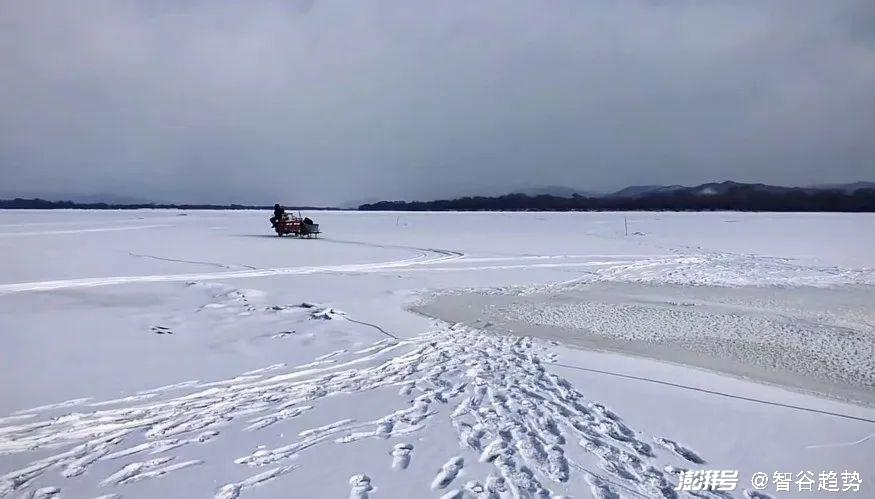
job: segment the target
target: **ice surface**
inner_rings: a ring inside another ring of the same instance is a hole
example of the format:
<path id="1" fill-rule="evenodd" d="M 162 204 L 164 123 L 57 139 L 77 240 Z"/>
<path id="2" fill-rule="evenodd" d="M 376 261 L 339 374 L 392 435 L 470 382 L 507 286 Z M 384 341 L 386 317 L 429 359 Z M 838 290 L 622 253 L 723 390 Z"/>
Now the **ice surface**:
<path id="1" fill-rule="evenodd" d="M 324 230 L 325 239 L 300 240 L 271 237 L 266 213 L 143 211 L 0 211 L 0 330 L 4 336 L 0 380 L 0 496 L 19 497 L 328 497 L 672 497 L 677 469 L 740 469 L 739 498 L 754 471 L 860 470 L 866 489 L 872 462 L 873 409 L 644 358 L 569 348 L 484 324 L 455 326 L 407 312 L 406 306 L 437 291 L 493 293 L 526 298 L 514 309 L 519 323 L 597 321 L 604 330 L 637 342 L 657 334 L 687 339 L 699 328 L 709 337 L 731 336 L 734 329 L 791 342 L 793 330 L 768 331 L 768 325 L 805 319 L 852 331 L 856 358 L 871 344 L 871 307 L 829 308 L 830 317 L 782 299 L 786 316 L 761 321 L 707 323 L 683 305 L 707 298 L 711 286 L 756 286 L 767 297 L 772 286 L 853 292 L 875 285 L 875 216 L 833 214 L 399 213 L 320 213 L 314 216 Z M 674 313 L 662 317 L 635 309 L 586 305 L 585 290 L 619 282 L 684 290 Z M 867 374 L 835 362 L 828 371 L 852 377 L 869 390 Z M 547 294 L 568 298 L 539 309 L 534 298 Z M 640 236 L 623 236 L 623 216 Z"/>

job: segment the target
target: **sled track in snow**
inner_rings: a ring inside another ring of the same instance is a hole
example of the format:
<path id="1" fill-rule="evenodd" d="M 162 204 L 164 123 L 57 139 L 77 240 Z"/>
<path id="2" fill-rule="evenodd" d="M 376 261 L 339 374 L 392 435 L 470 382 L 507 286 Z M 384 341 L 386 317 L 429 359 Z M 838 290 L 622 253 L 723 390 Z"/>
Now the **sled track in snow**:
<path id="1" fill-rule="evenodd" d="M 562 284 L 553 284 L 550 288 L 573 287 L 589 279 L 598 280 L 688 285 L 743 286 L 804 286 L 825 287 L 845 285 L 875 286 L 875 269 L 857 269 L 805 265 L 794 260 L 725 253 L 717 254 L 666 255 L 624 254 L 605 255 L 587 254 L 492 256 L 475 257 L 453 250 L 377 244 L 364 242 L 325 239 L 326 242 L 418 251 L 418 255 L 411 258 L 372 263 L 244 269 L 232 270 L 234 266 L 222 264 L 230 270 L 207 273 L 195 273 L 101 277 L 0 284 L 0 295 L 20 292 L 103 286 L 119 284 L 219 280 L 289 275 L 339 274 L 363 274 L 383 272 L 430 272 L 497 271 L 543 269 L 573 269 L 583 275 Z M 166 260 L 170 259 L 144 255 L 136 255 Z"/>
<path id="2" fill-rule="evenodd" d="M 121 276 L 94 278 L 85 278 L 6 284 L 0 285 L 0 295 L 29 291 L 47 291 L 61 289 L 104 286 L 121 284 L 142 283 L 199 281 L 233 279 L 288 275 L 305 275 L 335 273 L 368 273 L 382 271 L 403 269 L 415 265 L 426 265 L 449 262 L 464 257 L 463 253 L 448 250 L 426 249 L 415 257 L 376 263 L 317 266 L 284 267 L 276 268 L 236 270 L 232 271 L 205 273 L 193 273 L 158 275 Z"/>
<path id="3" fill-rule="evenodd" d="M 154 228 L 171 227 L 167 224 L 156 224 L 152 225 L 142 225 L 122 226 L 98 228 L 67 229 L 40 231 L 14 232 L 0 232 L 0 237 L 38 236 L 51 235 L 64 235 L 86 233 L 122 231 L 151 229 Z"/>

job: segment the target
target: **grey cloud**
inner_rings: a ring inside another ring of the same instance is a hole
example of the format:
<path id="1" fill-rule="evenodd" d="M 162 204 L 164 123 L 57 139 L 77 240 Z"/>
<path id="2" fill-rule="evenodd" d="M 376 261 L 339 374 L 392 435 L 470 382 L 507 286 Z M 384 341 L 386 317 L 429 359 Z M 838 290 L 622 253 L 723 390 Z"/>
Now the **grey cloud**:
<path id="1" fill-rule="evenodd" d="M 566 185 L 593 191 L 643 183 L 691 183 L 727 179 L 795 184 L 875 178 L 875 18 L 871 1 L 677 2 L 585 0 L 449 2 L 413 1 L 98 1 L 54 2 L 29 0 L 6 2 L 0 8 L 0 190 L 28 192 L 107 192 L 163 200 L 264 203 L 273 202 L 334 204 L 361 198 L 428 198 L 473 193 L 499 193 L 524 185 Z"/>

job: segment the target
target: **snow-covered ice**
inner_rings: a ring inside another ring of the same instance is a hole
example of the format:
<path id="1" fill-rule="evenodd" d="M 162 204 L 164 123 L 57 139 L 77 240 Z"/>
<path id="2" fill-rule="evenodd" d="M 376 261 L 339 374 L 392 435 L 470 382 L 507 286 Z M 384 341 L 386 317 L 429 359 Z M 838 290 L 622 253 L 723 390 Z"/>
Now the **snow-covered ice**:
<path id="1" fill-rule="evenodd" d="M 610 350 L 657 358 L 763 380 L 819 393 L 825 396 L 871 404 L 875 402 L 875 344 L 872 333 L 875 322 L 875 287 L 848 286 L 827 288 L 813 287 L 696 287 L 649 283 L 579 282 L 532 292 L 532 288 L 500 294 L 447 293 L 416 309 L 424 313 L 493 330 L 515 330 L 589 349 Z"/>
<path id="2" fill-rule="evenodd" d="M 871 496 L 875 411 L 865 404 L 872 399 L 873 308 L 870 301 L 875 275 L 875 216 L 834 214 L 400 213 L 317 213 L 325 239 L 299 240 L 270 236 L 266 213 L 145 211 L 0 211 L 0 329 L 3 335 L 0 394 L 0 497 L 564 497 L 684 497 L 674 490 L 681 469 L 737 469 L 741 480 L 732 497 L 762 497 L 749 490 L 752 473 L 858 470 L 864 479 L 859 497 Z M 806 492 L 775 493 L 770 496 L 807 497 Z M 637 235 L 624 236 L 623 216 Z M 699 492 L 699 497 L 725 497 L 721 492 Z"/>

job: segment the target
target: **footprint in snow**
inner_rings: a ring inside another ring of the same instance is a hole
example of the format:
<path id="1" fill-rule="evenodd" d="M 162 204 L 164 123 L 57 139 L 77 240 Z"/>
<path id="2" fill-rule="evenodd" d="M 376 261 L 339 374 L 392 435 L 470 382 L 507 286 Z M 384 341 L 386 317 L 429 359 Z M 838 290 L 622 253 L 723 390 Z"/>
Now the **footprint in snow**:
<path id="1" fill-rule="evenodd" d="M 773 499 L 771 495 L 761 492 L 755 490 L 745 489 L 743 493 L 746 499 Z"/>
<path id="2" fill-rule="evenodd" d="M 587 475 L 585 479 L 589 484 L 593 497 L 600 499 L 620 499 L 620 495 L 615 492 L 609 485 L 602 480 L 594 476 Z"/>
<path id="3" fill-rule="evenodd" d="M 311 319 L 322 320 L 331 320 L 343 316 L 344 312 L 331 308 L 325 308 L 312 311 L 310 314 Z"/>
<path id="4" fill-rule="evenodd" d="M 664 438 L 654 438 L 655 442 L 690 462 L 697 464 L 706 464 L 705 460 L 692 450 L 672 440 Z"/>
<path id="5" fill-rule="evenodd" d="M 397 443 L 394 447 L 391 453 L 393 457 L 392 467 L 395 469 L 406 469 L 410 462 L 412 453 L 414 446 L 410 443 Z"/>
<path id="6" fill-rule="evenodd" d="M 491 491 L 477 480 L 472 480 L 467 482 L 464 488 L 462 498 L 467 496 L 479 498 L 482 497 L 493 497 L 490 495 Z"/>
<path id="7" fill-rule="evenodd" d="M 38 489 L 30 496 L 33 499 L 50 499 L 60 497 L 60 488 L 51 486 Z"/>
<path id="8" fill-rule="evenodd" d="M 432 483 L 432 489 L 442 489 L 447 487 L 458 475 L 464 465 L 464 458 L 457 456 L 452 458 L 444 464 Z"/>
<path id="9" fill-rule="evenodd" d="M 198 465 L 203 464 L 202 460 L 193 460 L 169 464 L 170 462 L 175 460 L 175 456 L 166 456 L 142 462 L 134 462 L 126 465 L 111 475 L 100 482 L 99 486 L 103 487 L 105 486 L 124 485 L 142 480 L 163 476 L 171 472 Z"/>
<path id="10" fill-rule="evenodd" d="M 173 335 L 173 331 L 169 328 L 162 326 L 152 326 L 151 328 L 151 332 L 155 334 L 161 334 L 159 335 L 169 334 Z"/>
<path id="11" fill-rule="evenodd" d="M 350 494 L 350 499 L 368 499 L 368 492 L 373 490 L 370 477 L 364 474 L 357 474 L 359 475 L 354 475 L 348 480 L 351 487 Z"/>
<path id="12" fill-rule="evenodd" d="M 463 499 L 465 498 L 465 494 L 461 491 L 457 489 L 453 489 L 440 497 L 440 499 Z"/>
<path id="13" fill-rule="evenodd" d="M 671 465 L 667 465 L 663 468 L 666 473 L 668 473 L 677 476 L 688 471 L 688 469 Z"/>

